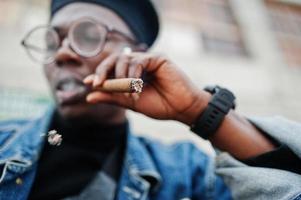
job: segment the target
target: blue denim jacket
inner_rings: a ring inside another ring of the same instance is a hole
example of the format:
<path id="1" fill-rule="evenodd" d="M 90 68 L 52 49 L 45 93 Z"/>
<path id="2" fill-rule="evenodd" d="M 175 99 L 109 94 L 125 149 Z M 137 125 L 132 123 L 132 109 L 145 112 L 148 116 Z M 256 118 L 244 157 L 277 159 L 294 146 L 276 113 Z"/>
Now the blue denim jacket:
<path id="1" fill-rule="evenodd" d="M 208 156 L 197 148 L 191 142 L 184 142 L 171 145 L 166 145 L 144 138 L 142 138 L 132 135 L 129 130 L 125 160 L 123 166 L 117 194 L 117 199 L 125 200 L 130 199 L 135 199 L 174 200 L 187 198 L 190 199 L 231 199 L 231 194 L 221 177 L 215 174 L 214 159 Z M 35 120 L 27 121 L 8 121 L 0 123 L 0 200 L 23 200 L 27 198 L 34 180 L 37 167 L 37 161 L 45 139 L 41 134 L 46 133 L 52 116 L 52 112 L 47 112 L 43 117 Z"/>

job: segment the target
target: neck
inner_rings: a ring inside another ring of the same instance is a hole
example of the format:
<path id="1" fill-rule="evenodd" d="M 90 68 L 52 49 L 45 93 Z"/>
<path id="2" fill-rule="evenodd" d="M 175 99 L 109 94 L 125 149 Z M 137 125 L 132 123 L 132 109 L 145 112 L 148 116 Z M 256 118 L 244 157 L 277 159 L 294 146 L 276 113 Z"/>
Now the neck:
<path id="1" fill-rule="evenodd" d="M 60 114 L 61 113 L 57 110 L 55 113 L 55 117 L 65 126 L 70 126 L 80 128 L 99 127 L 112 126 L 122 124 L 126 122 L 127 121 L 126 117 L 125 110 L 121 109 L 117 111 L 119 112 L 113 112 L 103 115 L 98 116 L 97 113 L 102 113 L 101 109 L 95 114 L 83 115 L 75 117 L 66 117 Z"/>

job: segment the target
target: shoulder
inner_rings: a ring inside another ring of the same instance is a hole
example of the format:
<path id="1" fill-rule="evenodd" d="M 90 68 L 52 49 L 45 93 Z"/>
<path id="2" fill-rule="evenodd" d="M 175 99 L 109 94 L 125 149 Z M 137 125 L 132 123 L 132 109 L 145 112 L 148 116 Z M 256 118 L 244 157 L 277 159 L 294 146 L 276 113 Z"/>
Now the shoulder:
<path id="1" fill-rule="evenodd" d="M 0 131 L 1 133 L 6 132 L 10 132 L 14 131 L 14 132 L 18 130 L 20 128 L 31 122 L 32 122 L 32 120 L 26 119 L 13 119 L 11 120 L 4 120 L 0 121 Z"/>
<path id="2" fill-rule="evenodd" d="M 42 129 L 48 126 L 49 123 L 52 117 L 52 113 L 53 113 L 52 109 L 50 109 L 46 111 L 42 115 L 35 117 L 29 118 L 2 120 L 0 120 L 0 133 L 7 132 L 16 132 L 21 133 L 27 129 L 34 130 Z"/>
<path id="3" fill-rule="evenodd" d="M 168 133 L 170 134 L 165 134 L 164 136 L 156 134 L 138 134 L 140 135 L 135 134 L 136 137 L 145 145 L 150 148 L 164 150 L 168 153 L 188 151 L 196 151 L 209 156 L 215 156 L 215 152 L 210 142 L 206 141 L 195 135 L 191 133 L 191 134 L 184 133 L 182 134 L 178 134 Z"/>
<path id="4" fill-rule="evenodd" d="M 188 163 L 192 164 L 194 163 L 197 165 L 201 163 L 208 162 L 214 155 L 208 150 L 203 150 L 208 147 L 200 147 L 194 140 L 190 138 L 173 140 L 174 141 L 168 141 L 157 138 L 144 136 L 136 136 L 155 160 L 160 163 L 166 163 L 171 165 L 174 164 L 178 167 L 182 165 L 186 168 Z"/>
<path id="5" fill-rule="evenodd" d="M 26 124 L 30 124 L 30 120 L 18 119 L 14 119 L 16 120 L 8 120 L 0 121 L 0 148 L 2 149 L 12 142 L 19 134 L 24 127 L 28 125 Z"/>

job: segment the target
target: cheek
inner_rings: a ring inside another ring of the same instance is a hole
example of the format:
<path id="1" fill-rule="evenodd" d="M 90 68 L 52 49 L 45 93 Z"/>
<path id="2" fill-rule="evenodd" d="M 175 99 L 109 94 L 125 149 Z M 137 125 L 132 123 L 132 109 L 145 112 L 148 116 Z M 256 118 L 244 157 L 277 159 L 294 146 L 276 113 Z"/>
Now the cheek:
<path id="1" fill-rule="evenodd" d="M 98 65 L 110 55 L 113 53 L 109 51 L 106 50 L 108 49 L 106 49 L 103 51 L 98 55 L 94 57 L 88 58 L 83 60 L 84 64 L 84 65 L 88 66 L 88 68 L 90 72 L 90 73 L 94 73 Z"/>
<path id="2" fill-rule="evenodd" d="M 54 68 L 50 65 L 44 65 L 43 68 L 44 73 L 48 81 L 50 82 L 53 76 L 54 72 Z"/>
<path id="3" fill-rule="evenodd" d="M 89 67 L 88 68 L 87 71 L 88 69 L 90 73 L 94 73 L 94 72 L 97 67 L 105 58 L 103 55 L 101 56 L 94 56 L 96 57 L 86 59 L 84 62 L 85 65 Z"/>

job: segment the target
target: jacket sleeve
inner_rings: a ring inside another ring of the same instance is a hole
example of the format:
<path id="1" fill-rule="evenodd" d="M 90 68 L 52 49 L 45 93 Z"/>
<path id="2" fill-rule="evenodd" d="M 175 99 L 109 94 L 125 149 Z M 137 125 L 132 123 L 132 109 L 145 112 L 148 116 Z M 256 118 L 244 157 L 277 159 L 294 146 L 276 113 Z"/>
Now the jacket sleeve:
<path id="1" fill-rule="evenodd" d="M 264 132 L 279 143 L 288 146 L 300 159 L 301 157 L 301 124 L 298 123 L 293 121 L 288 120 L 282 117 L 276 116 L 277 117 L 265 118 L 251 118 L 249 119 L 251 123 L 253 123 L 256 127 Z"/>
<path id="2" fill-rule="evenodd" d="M 241 161 L 244 163 L 250 166 L 271 168 L 280 169 L 297 173 L 301 175 L 301 159 L 287 146 L 283 144 L 278 144 L 277 148 L 269 152 L 250 158 Z"/>
<path id="3" fill-rule="evenodd" d="M 237 160 L 227 153 L 220 153 L 216 158 L 216 174 L 221 176 L 230 189 L 234 199 L 243 199 L 247 200 L 256 199 L 296 199 L 301 193 L 301 175 L 292 172 L 279 169 L 249 166 L 247 164 Z M 301 159 L 301 125 L 295 122 L 290 121 L 280 117 L 273 117 L 271 118 L 250 118 L 250 121 L 258 128 L 280 144 L 284 145 L 292 151 L 297 158 Z"/>

